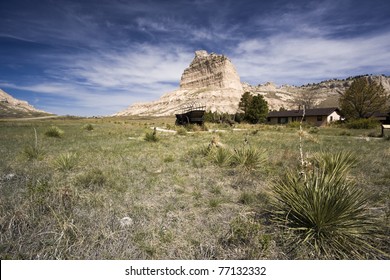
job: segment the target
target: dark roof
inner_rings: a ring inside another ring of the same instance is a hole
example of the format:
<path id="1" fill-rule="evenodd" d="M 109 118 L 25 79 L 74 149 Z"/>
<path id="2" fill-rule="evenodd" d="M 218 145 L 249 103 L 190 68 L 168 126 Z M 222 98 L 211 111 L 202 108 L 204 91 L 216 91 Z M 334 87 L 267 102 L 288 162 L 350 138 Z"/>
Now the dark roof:
<path id="1" fill-rule="evenodd" d="M 339 110 L 336 106 L 331 108 L 326 108 L 306 109 L 305 112 L 305 116 L 327 116 L 336 111 L 339 112 Z M 303 110 L 287 110 L 285 111 L 273 111 L 269 112 L 268 117 L 302 117 L 303 113 Z"/>

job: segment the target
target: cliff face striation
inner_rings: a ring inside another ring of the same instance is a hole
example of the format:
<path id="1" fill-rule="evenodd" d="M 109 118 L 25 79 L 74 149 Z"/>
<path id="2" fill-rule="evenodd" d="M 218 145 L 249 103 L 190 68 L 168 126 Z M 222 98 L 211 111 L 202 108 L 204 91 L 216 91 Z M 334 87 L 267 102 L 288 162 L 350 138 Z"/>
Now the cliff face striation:
<path id="1" fill-rule="evenodd" d="M 238 108 L 238 104 L 243 93 L 243 88 L 238 75 L 232 63 L 226 56 L 214 54 L 215 53 L 208 54 L 205 50 L 195 51 L 195 56 L 189 67 L 185 69 L 182 75 L 179 89 L 165 94 L 159 100 L 152 102 L 135 104 L 129 107 L 125 110 L 116 114 L 116 116 L 137 115 L 146 115 L 161 116 L 172 115 L 180 111 L 183 106 L 190 103 L 200 103 L 206 106 L 206 110 L 231 113 L 235 113 Z"/>
<path id="2" fill-rule="evenodd" d="M 4 91 L 0 89 L 0 118 L 9 118 L 28 117 L 43 116 L 50 114 L 37 109 L 30 105 L 28 102 L 16 99 Z"/>

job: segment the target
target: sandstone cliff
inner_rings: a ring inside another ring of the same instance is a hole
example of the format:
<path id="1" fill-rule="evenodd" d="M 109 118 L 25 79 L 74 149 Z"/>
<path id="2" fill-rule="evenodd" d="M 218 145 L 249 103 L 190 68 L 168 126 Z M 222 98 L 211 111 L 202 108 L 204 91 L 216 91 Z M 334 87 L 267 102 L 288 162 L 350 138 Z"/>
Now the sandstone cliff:
<path id="1" fill-rule="evenodd" d="M 30 105 L 28 102 L 17 99 L 0 89 L 0 118 L 15 117 L 21 117 L 42 116 L 50 114 L 48 113 L 37 109 Z"/>
<path id="2" fill-rule="evenodd" d="M 172 115 L 180 111 L 182 107 L 189 103 L 199 103 L 205 105 L 207 110 L 220 112 L 235 113 L 238 108 L 238 104 L 243 93 L 243 89 L 238 75 L 232 63 L 227 57 L 213 53 L 209 54 L 205 51 L 196 51 L 195 56 L 189 67 L 185 69 L 182 75 L 179 89 L 165 94 L 159 100 L 152 102 L 135 104 L 129 107 L 125 110 L 116 114 L 116 116 L 135 115 L 152 115 L 157 116 Z"/>

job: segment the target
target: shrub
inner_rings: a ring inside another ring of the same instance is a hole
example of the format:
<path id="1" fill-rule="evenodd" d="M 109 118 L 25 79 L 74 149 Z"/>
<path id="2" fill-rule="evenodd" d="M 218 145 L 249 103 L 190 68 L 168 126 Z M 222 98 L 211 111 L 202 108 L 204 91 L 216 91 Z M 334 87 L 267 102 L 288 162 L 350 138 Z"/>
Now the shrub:
<path id="1" fill-rule="evenodd" d="M 90 131 L 94 130 L 94 126 L 91 124 L 85 124 L 83 127 L 84 130 Z"/>
<path id="2" fill-rule="evenodd" d="M 46 130 L 45 135 L 49 137 L 59 138 L 65 133 L 62 130 L 55 126 L 52 126 Z"/>
<path id="3" fill-rule="evenodd" d="M 376 120 L 371 118 L 365 119 L 366 118 L 362 118 L 360 119 L 353 119 L 346 122 L 346 127 L 352 129 L 370 129 L 375 128 L 379 126 L 379 122 Z"/>
<path id="4" fill-rule="evenodd" d="M 319 128 L 317 127 L 310 127 L 309 131 L 307 131 L 311 134 L 317 134 L 319 132 Z"/>
<path id="5" fill-rule="evenodd" d="M 369 256 L 375 256 L 375 248 L 369 244 L 369 238 L 377 233 L 373 218 L 367 208 L 368 196 L 359 188 L 347 179 L 347 173 L 355 161 L 350 153 L 340 153 L 333 155 L 324 153 L 316 157 L 312 171 L 306 173 L 306 180 L 299 174 L 291 173 L 274 184 L 273 189 L 276 200 L 275 204 L 276 208 L 275 221 L 288 232 L 286 236 L 292 245 L 307 246 L 313 254 L 314 258 L 332 259 L 337 258 L 361 258 Z"/>

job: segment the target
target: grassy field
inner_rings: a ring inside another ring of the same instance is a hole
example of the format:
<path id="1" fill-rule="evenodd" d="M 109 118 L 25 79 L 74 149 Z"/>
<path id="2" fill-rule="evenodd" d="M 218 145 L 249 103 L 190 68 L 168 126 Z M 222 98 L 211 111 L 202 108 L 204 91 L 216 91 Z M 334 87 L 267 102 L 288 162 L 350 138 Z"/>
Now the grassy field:
<path id="1" fill-rule="evenodd" d="M 302 259 L 335 258 L 388 259 L 390 252 L 389 226 L 390 206 L 390 140 L 367 136 L 380 134 L 379 128 L 371 130 L 350 130 L 343 128 L 307 128 L 301 133 L 305 166 L 301 164 L 299 131 L 297 127 L 254 125 L 238 125 L 233 128 L 224 125 L 206 124 L 208 131 L 195 127 L 189 131 L 174 126 L 174 118 L 148 118 L 60 119 L 10 122 L 3 119 L 0 124 L 0 259 Z M 364 248 L 348 248 L 356 253 L 336 253 L 317 243 L 304 240 L 280 221 L 277 195 L 274 187 L 289 174 L 296 174 L 304 168 L 309 175 L 313 161 L 320 152 L 334 154 L 339 152 L 352 154 L 356 161 L 344 179 L 356 189 L 348 190 L 345 196 L 353 195 L 357 189 L 367 197 L 352 222 L 360 221 L 361 215 L 370 217 L 369 223 L 362 222 L 361 227 L 370 227 L 365 233 L 354 228 L 344 237 L 341 227 L 332 220 L 337 214 L 330 215 L 331 233 L 323 238 L 333 242 L 338 231 L 342 233 L 338 243 L 347 243 L 350 237 L 356 236 Z M 153 135 L 153 127 L 177 130 L 178 134 L 158 131 Z"/>

